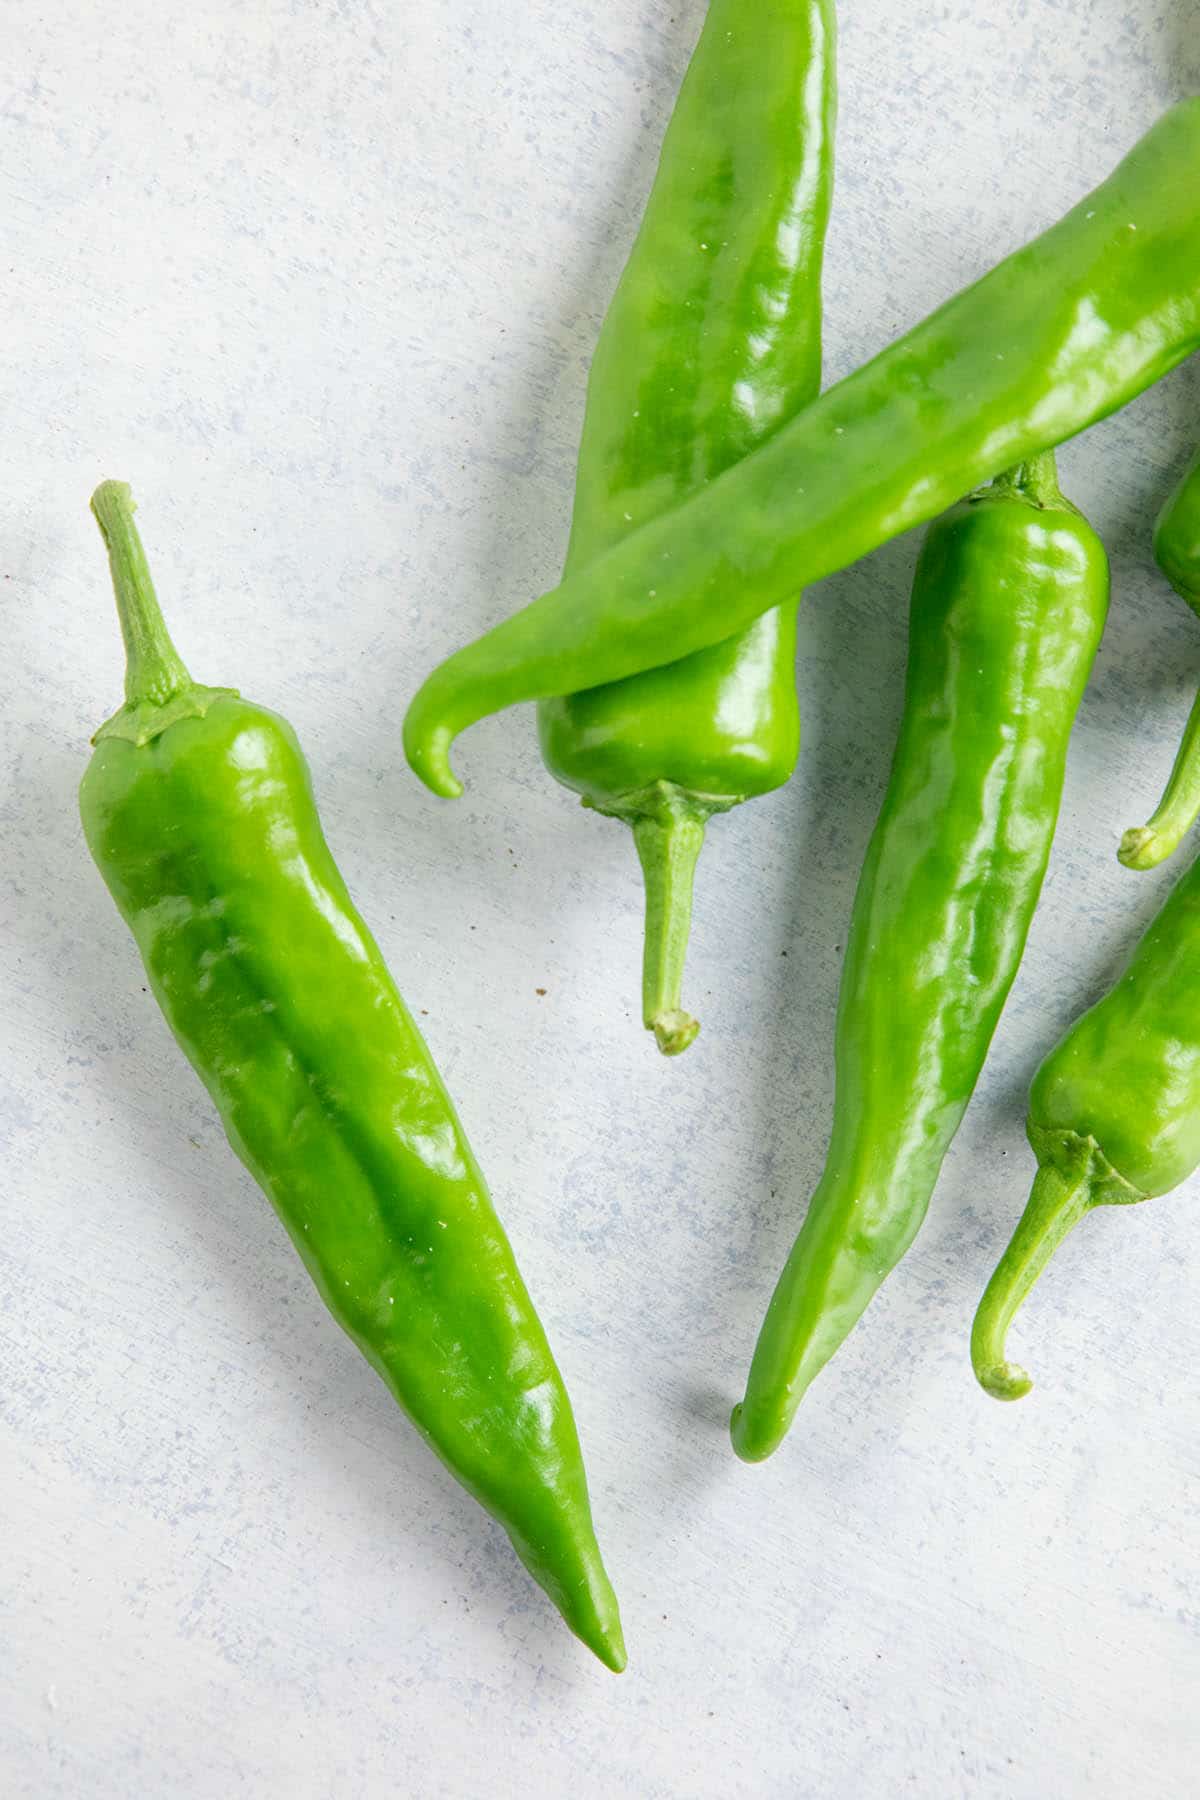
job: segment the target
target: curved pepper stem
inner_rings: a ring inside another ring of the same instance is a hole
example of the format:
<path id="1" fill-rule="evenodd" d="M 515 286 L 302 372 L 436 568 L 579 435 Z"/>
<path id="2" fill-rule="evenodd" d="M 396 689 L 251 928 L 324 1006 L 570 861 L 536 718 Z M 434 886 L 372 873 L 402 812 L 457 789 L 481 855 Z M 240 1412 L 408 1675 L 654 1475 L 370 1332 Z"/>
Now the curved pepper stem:
<path id="1" fill-rule="evenodd" d="M 1192 707 L 1172 770 L 1158 807 L 1146 825 L 1127 829 L 1123 834 L 1117 857 L 1125 867 L 1137 870 L 1150 870 L 1172 855 L 1200 814 L 1200 696 L 1199 692 Z"/>
<path id="2" fill-rule="evenodd" d="M 999 1400 L 1016 1400 L 1027 1394 L 1034 1384 L 1025 1369 L 1005 1358 L 1007 1332 L 1020 1306 L 1062 1242 L 1095 1202 L 1090 1157 L 1066 1171 L 1051 1163 L 1040 1166 L 1027 1206 L 980 1302 L 972 1328 L 971 1357 L 975 1375 L 986 1391 Z"/>
<path id="3" fill-rule="evenodd" d="M 159 605 L 140 536 L 133 519 L 136 507 L 128 484 L 108 479 L 94 491 L 90 504 L 106 544 L 127 660 L 125 690 L 127 706 L 162 705 L 192 684 L 190 676 L 171 639 Z"/>
<path id="4" fill-rule="evenodd" d="M 660 1051 L 668 1057 L 682 1053 L 694 1041 L 700 1029 L 699 1022 L 681 1007 L 681 991 L 690 930 L 695 869 L 704 840 L 709 811 L 681 798 L 667 798 L 651 812 L 642 813 L 631 821 L 645 884 L 645 920 L 643 978 L 643 1018 L 646 1028 L 653 1031 Z"/>

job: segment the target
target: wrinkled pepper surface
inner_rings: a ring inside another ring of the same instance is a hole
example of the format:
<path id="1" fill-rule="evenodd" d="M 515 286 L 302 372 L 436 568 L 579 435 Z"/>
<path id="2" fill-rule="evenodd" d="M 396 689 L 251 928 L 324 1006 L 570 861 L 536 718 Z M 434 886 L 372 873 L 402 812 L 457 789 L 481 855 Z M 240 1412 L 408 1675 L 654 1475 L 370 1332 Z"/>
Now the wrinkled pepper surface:
<path id="1" fill-rule="evenodd" d="M 1200 814 L 1200 693 L 1193 704 L 1174 765 L 1159 806 L 1146 825 L 1125 831 L 1117 854 L 1127 867 L 1143 870 L 1156 866 L 1172 854 Z M 1164 504 L 1155 525 L 1153 543 L 1155 559 L 1172 586 L 1193 612 L 1200 616 L 1200 452 L 1187 468 Z"/>
<path id="2" fill-rule="evenodd" d="M 835 18 L 832 0 L 780 0 L 750 8 L 741 0 L 713 0 L 669 126 L 643 223 L 602 328 L 590 375 L 566 571 L 567 577 L 742 458 L 817 394 L 821 367 L 821 268 L 831 197 L 835 91 Z M 795 672 L 797 594 L 725 642 L 638 676 L 541 702 L 538 727 L 546 767 L 590 806 L 630 824 L 644 873 L 646 903 L 642 1017 L 665 1054 L 679 1053 L 693 1041 L 699 1026 L 680 1004 L 695 868 L 709 817 L 787 781 L 800 748 Z"/>
<path id="3" fill-rule="evenodd" d="M 1182 876 L 1137 945 L 1128 966 L 1111 990 L 1073 1025 L 1039 1068 L 1031 1087 L 1027 1132 L 1039 1166 L 1028 1205 L 982 1298 L 972 1331 L 971 1356 L 977 1379 L 999 1400 L 1018 1400 L 1033 1386 L 1027 1370 L 1007 1359 L 1007 1333 L 1019 1307 L 1065 1237 L 1093 1206 L 1134 1203 L 1170 1191 L 1200 1168 L 1200 860 Z"/>
<path id="4" fill-rule="evenodd" d="M 107 481 L 92 506 L 107 544 L 128 658 L 125 706 L 99 730 L 79 801 L 88 847 L 141 952 L 152 989 L 172 1031 L 215 1102 L 232 1147 L 267 1194 L 327 1306 L 452 1473 L 504 1526 L 518 1554 L 581 1639 L 613 1670 L 626 1662 L 617 1605 L 596 1544 L 577 1433 L 565 1389 L 484 1182 L 435 1065 L 344 885 L 322 833 L 304 756 L 288 723 L 235 693 L 192 683 L 165 629 L 124 485 Z"/>
<path id="5" fill-rule="evenodd" d="M 623 678 L 693 653 L 746 628 L 756 617 L 907 529 L 932 518 L 982 481 L 1061 442 L 1125 404 L 1200 346 L 1200 98 L 1169 110 L 1103 184 L 1047 232 L 1003 262 L 866 365 L 818 398 L 749 455 L 434 670 L 416 695 L 405 720 L 405 750 L 412 768 L 438 794 L 461 792 L 448 757 L 455 736 L 476 720 L 510 705 Z"/>
<path id="6" fill-rule="evenodd" d="M 733 1446 L 745 1460 L 761 1460 L 778 1447 L 809 1384 L 845 1339 L 878 1288 L 909 1248 L 925 1215 L 943 1161 L 977 1081 L 1021 956 L 1043 880 L 1059 809 L 1069 736 L 1106 619 L 1108 562 L 1099 538 L 1059 491 L 1052 454 L 1046 454 L 961 503 L 930 527 L 914 579 L 904 714 L 889 782 L 856 893 L 839 999 L 834 1117 L 826 1165 L 763 1322 L 743 1401 L 732 1417 Z"/>

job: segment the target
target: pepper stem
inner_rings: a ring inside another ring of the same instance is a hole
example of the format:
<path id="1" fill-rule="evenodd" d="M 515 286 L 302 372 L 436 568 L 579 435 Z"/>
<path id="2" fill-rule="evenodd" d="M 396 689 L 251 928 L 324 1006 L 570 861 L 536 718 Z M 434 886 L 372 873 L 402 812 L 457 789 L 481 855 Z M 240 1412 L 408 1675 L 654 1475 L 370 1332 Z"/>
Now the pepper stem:
<path id="1" fill-rule="evenodd" d="M 1016 1400 L 1028 1393 L 1034 1383 L 1024 1368 L 1005 1359 L 1006 1332 L 1022 1303 L 1066 1236 L 1096 1201 L 1091 1156 L 1076 1158 L 1067 1170 L 1048 1162 L 1039 1168 L 1027 1206 L 979 1304 L 971 1333 L 971 1358 L 976 1377 L 988 1393 L 1000 1400 Z"/>
<path id="2" fill-rule="evenodd" d="M 641 814 L 632 820 L 635 843 L 644 875 L 646 901 L 643 974 L 643 1017 L 646 1028 L 653 1031 L 661 1053 L 672 1056 L 686 1050 L 700 1031 L 699 1022 L 681 1008 L 681 990 L 689 936 L 695 868 L 703 844 L 709 811 L 681 798 L 669 798 L 653 811 Z"/>
<path id="3" fill-rule="evenodd" d="M 1176 757 L 1159 805 L 1146 825 L 1124 831 L 1117 854 L 1120 862 L 1128 868 L 1142 870 L 1153 868 L 1172 855 L 1200 813 L 1200 696 L 1199 692 L 1192 707 Z"/>
<path id="4" fill-rule="evenodd" d="M 135 505 L 128 484 L 108 479 L 95 490 L 90 503 L 107 548 L 120 623 L 127 656 L 125 688 L 127 706 L 162 705 L 191 684 L 190 677 L 171 640 L 159 606 L 141 539 L 133 520 Z"/>
<path id="5" fill-rule="evenodd" d="M 1055 453 L 1050 449 L 1029 458 L 997 476 L 991 485 L 992 490 L 1016 494 L 1041 507 L 1058 507 L 1065 503 L 1059 486 Z"/>

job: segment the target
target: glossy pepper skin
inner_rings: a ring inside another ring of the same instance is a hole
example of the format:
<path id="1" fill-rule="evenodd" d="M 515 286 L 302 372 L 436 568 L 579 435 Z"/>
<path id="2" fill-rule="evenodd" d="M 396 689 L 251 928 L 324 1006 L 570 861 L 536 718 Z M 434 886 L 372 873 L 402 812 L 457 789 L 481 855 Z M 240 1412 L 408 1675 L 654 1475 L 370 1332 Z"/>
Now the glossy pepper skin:
<path id="1" fill-rule="evenodd" d="M 926 535 L 913 586 L 905 709 L 891 775 L 856 893 L 839 1001 L 834 1118 L 826 1165 L 762 1326 L 743 1402 L 732 1415 L 733 1446 L 746 1461 L 762 1460 L 779 1445 L 810 1382 L 842 1343 L 883 1281 L 907 1251 L 924 1217 L 942 1162 L 970 1099 L 1021 956 L 1043 879 L 1058 813 L 1069 736 L 1104 624 L 1108 597 L 1107 559 L 1098 537 L 1059 491 L 1050 454 L 952 508 Z"/>
<path id="2" fill-rule="evenodd" d="M 1027 1132 L 1039 1166 L 1028 1205 L 981 1301 L 972 1331 L 971 1356 L 977 1379 L 999 1400 L 1018 1400 L 1033 1386 L 1027 1371 L 1007 1359 L 1006 1334 L 1021 1304 L 1069 1231 L 1096 1205 L 1133 1203 L 1172 1190 L 1200 1167 L 1200 865 L 1197 861 L 1178 882 L 1135 949 L 1126 970 L 1109 992 L 1074 1024 L 1038 1070 L 1031 1088 Z"/>
<path id="3" fill-rule="evenodd" d="M 744 456 L 818 392 L 821 366 L 821 269 L 831 198 L 835 105 L 835 18 L 832 0 L 777 0 L 752 8 L 742 0 L 713 0 L 671 120 L 642 226 L 604 323 L 591 370 L 579 462 L 567 577 Z M 787 782 L 800 749 L 795 666 L 797 595 L 723 643 L 622 681 L 542 701 L 537 722 L 548 771 L 593 807 L 632 826 L 647 892 L 642 1017 L 666 1055 L 685 1050 L 700 1027 L 680 1005 L 694 872 L 709 817 Z"/>
<path id="4" fill-rule="evenodd" d="M 581 1639 L 612 1669 L 625 1662 L 618 1608 L 595 1541 L 580 1450 L 567 1394 L 485 1185 L 437 1069 L 344 885 L 321 831 L 304 756 L 287 722 L 231 691 L 194 685 L 169 641 L 154 594 L 126 487 L 109 481 L 92 502 L 108 547 L 128 656 L 127 704 L 99 730 L 80 794 L 88 847 L 141 952 L 152 989 L 175 1036 L 215 1102 L 232 1147 L 269 1197 L 325 1303 L 451 1472 L 504 1525 L 519 1556 Z"/>
<path id="5" fill-rule="evenodd" d="M 1157 866 L 1174 852 L 1200 813 L 1200 693 L 1190 712 L 1180 748 L 1160 804 L 1146 825 L 1125 831 L 1117 855 L 1127 867 L 1143 870 Z M 1162 507 L 1154 529 L 1154 555 L 1160 569 L 1193 612 L 1200 616 L 1200 453 L 1197 453 Z"/>
<path id="6" fill-rule="evenodd" d="M 448 755 L 455 736 L 478 719 L 516 703 L 625 677 L 717 643 L 814 581 L 847 566 L 904 530 L 933 518 L 979 482 L 1065 440 L 1132 399 L 1200 346 L 1200 98 L 1168 111 L 1103 184 L 1045 234 L 1003 262 L 862 368 L 826 392 L 736 465 L 441 665 L 418 690 L 405 720 L 405 749 L 412 769 L 438 794 L 460 792 Z"/>

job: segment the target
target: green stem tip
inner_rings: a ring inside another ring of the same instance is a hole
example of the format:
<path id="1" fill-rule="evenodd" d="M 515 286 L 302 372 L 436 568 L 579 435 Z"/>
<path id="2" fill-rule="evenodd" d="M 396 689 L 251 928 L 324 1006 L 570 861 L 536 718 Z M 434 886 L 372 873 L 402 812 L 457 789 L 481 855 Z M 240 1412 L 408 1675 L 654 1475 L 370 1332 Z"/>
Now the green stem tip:
<path id="1" fill-rule="evenodd" d="M 1020 1306 L 1064 1239 L 1099 1197 L 1095 1190 L 1090 1152 L 1073 1158 L 1065 1169 L 1048 1162 L 1039 1168 L 1027 1206 L 980 1302 L 971 1333 L 971 1360 L 977 1379 L 987 1392 L 999 1400 L 1016 1400 L 1027 1394 L 1034 1384 L 1024 1368 L 1006 1359 L 1007 1332 Z"/>
<path id="2" fill-rule="evenodd" d="M 143 546 L 133 518 L 136 508 L 128 484 L 110 479 L 100 484 L 91 497 L 91 507 L 107 547 L 119 618 L 127 656 L 125 687 L 127 707 L 134 708 L 147 704 L 160 706 L 191 685 L 190 676 L 173 644 L 160 609 Z"/>
<path id="3" fill-rule="evenodd" d="M 1190 712 L 1181 743 L 1159 805 L 1146 825 L 1125 830 L 1117 853 L 1119 861 L 1125 866 L 1138 871 L 1153 868 L 1172 855 L 1200 813 L 1200 696 L 1198 692 Z"/>
<path id="4" fill-rule="evenodd" d="M 681 1006 L 681 991 L 690 930 L 695 869 L 704 840 L 709 809 L 677 794 L 668 794 L 654 809 L 634 817 L 631 822 L 645 883 L 645 921 L 643 975 L 643 1018 L 646 1028 L 653 1031 L 660 1052 L 672 1057 L 685 1051 L 699 1034 L 700 1023 Z"/>

